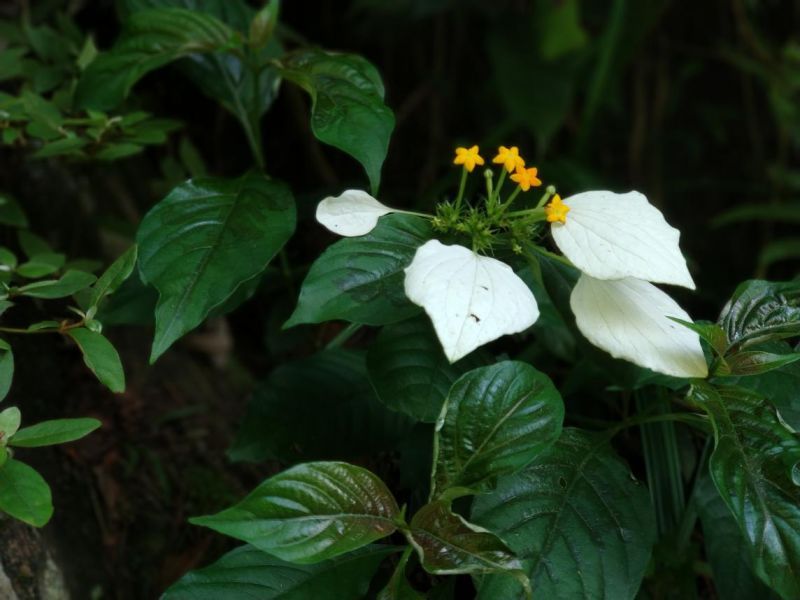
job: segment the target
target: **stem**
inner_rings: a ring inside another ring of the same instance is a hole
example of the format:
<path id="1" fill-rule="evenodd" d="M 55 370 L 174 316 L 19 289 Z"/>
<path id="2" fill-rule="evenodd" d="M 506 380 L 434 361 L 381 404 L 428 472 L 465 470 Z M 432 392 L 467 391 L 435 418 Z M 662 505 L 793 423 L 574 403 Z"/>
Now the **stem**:
<path id="1" fill-rule="evenodd" d="M 265 163 L 262 145 L 260 135 L 257 135 L 259 120 L 257 116 L 253 123 L 248 112 L 242 103 L 235 86 L 224 66 L 219 64 L 219 58 L 215 58 L 220 71 L 223 75 L 224 81 L 229 90 L 234 106 L 235 112 L 243 129 L 255 161 L 259 169 L 263 171 L 265 167 Z"/>
<path id="2" fill-rule="evenodd" d="M 48 328 L 33 330 L 23 328 L 5 327 L 0 327 L 0 333 L 21 334 L 45 334 L 52 333 L 63 334 L 69 330 L 79 328 L 85 325 L 85 323 L 82 319 L 81 321 L 65 324 L 67 325 L 62 324 L 57 328 Z"/>
<path id="3" fill-rule="evenodd" d="M 494 201 L 498 200 L 504 183 L 506 178 L 507 172 L 505 168 L 506 167 L 502 167 L 500 177 L 499 175 L 497 186 L 494 192 Z"/>
<path id="4" fill-rule="evenodd" d="M 326 350 L 342 347 L 341 346 L 345 343 L 363 326 L 357 323 L 351 323 L 332 339 L 325 347 Z"/>
<path id="5" fill-rule="evenodd" d="M 540 208 L 544 206 L 555 193 L 556 189 L 554 186 L 550 185 L 546 188 L 545 192 L 540 199 L 536 207 L 536 208 Z"/>
<path id="6" fill-rule="evenodd" d="M 494 194 L 493 185 L 493 175 L 491 169 L 486 169 L 484 172 L 484 176 L 486 181 L 487 193 L 487 204 L 491 206 L 493 201 Z"/>
<path id="7" fill-rule="evenodd" d="M 462 174 L 460 182 L 459 189 L 457 197 L 455 201 L 455 206 L 456 212 L 460 211 L 461 204 L 463 197 L 465 189 L 468 173 L 466 168 L 462 169 Z"/>
<path id="8" fill-rule="evenodd" d="M 288 254 L 284 246 L 279 253 L 279 257 L 282 273 L 286 281 L 288 290 L 291 296 L 295 296 L 296 292 L 293 279 L 291 266 L 288 259 Z"/>
<path id="9" fill-rule="evenodd" d="M 611 437 L 615 436 L 619 432 L 626 428 L 639 425 L 671 421 L 672 422 L 681 422 L 691 426 L 696 427 L 704 431 L 708 431 L 708 421 L 703 417 L 689 413 L 667 413 L 656 415 L 640 415 L 629 418 L 613 427 L 608 432 Z"/>
<path id="10" fill-rule="evenodd" d="M 679 553 L 684 551 L 688 545 L 698 516 L 696 502 L 696 497 L 703 471 L 706 467 L 709 454 L 711 450 L 711 437 L 708 437 L 705 444 L 698 463 L 691 491 L 687 500 L 685 509 L 677 529 L 676 549 Z"/>

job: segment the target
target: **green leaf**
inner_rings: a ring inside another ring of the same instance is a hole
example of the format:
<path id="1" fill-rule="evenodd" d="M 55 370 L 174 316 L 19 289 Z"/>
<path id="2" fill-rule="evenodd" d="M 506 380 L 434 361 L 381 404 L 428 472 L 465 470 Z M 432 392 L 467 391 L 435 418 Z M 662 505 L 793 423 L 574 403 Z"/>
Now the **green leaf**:
<path id="1" fill-rule="evenodd" d="M 317 462 L 298 465 L 265 481 L 238 504 L 215 515 L 195 518 L 190 521 L 244 541 L 281 559 L 301 564 L 315 563 L 354 550 L 393 533 L 401 513 L 392 494 L 379 478 L 363 468 L 340 462 Z"/>
<path id="2" fill-rule="evenodd" d="M 524 362 L 504 361 L 494 365 L 476 369 L 464 375 L 453 384 L 436 425 L 434 440 L 434 467 L 432 478 L 435 494 L 446 494 L 449 487 L 477 493 L 491 489 L 499 476 L 508 475 L 520 469 L 553 444 L 559 437 L 564 416 L 564 406 L 560 395 L 548 377 Z"/>
<path id="3" fill-rule="evenodd" d="M 32 258 L 38 255 L 49 255 L 53 254 L 53 251 L 49 244 L 41 237 L 29 231 L 24 230 L 20 230 L 17 234 L 18 239 L 23 251 L 28 258 Z M 63 260 L 62 260 L 58 266 L 63 265 Z"/>
<path id="4" fill-rule="evenodd" d="M 781 261 L 800 258 L 800 238 L 795 237 L 776 240 L 768 243 L 760 250 L 758 258 L 758 266 L 759 272 L 764 273 L 774 264 Z"/>
<path id="5" fill-rule="evenodd" d="M 541 454 L 521 472 L 502 478 L 494 492 L 475 498 L 471 520 L 499 534 L 522 560 L 537 596 L 551 600 L 566 600 L 606 598 L 616 600 L 634 599 L 640 586 L 656 536 L 655 520 L 647 489 L 632 476 L 629 469 L 608 445 L 607 439 L 575 429 L 565 429 L 556 444 Z M 497 598 L 512 599 L 521 597 L 519 587 L 512 581 L 491 576 L 481 580 L 478 598 L 487 600 Z"/>
<path id="6" fill-rule="evenodd" d="M 293 233 L 296 219 L 293 199 L 287 185 L 258 174 L 249 174 L 235 180 L 212 178 L 191 180 L 175 188 L 144 217 L 137 234 L 139 249 L 139 270 L 144 283 L 153 285 L 159 292 L 159 300 L 156 310 L 156 331 L 150 359 L 152 363 L 177 339 L 200 324 L 210 311 L 223 303 L 245 282 L 260 274 Z"/>
<path id="7" fill-rule="evenodd" d="M 253 8 L 249 6 L 245 0 L 123 0 L 124 7 L 131 13 L 145 11 L 150 9 L 169 8 L 181 8 L 197 12 L 207 13 L 243 33 L 247 31 L 250 20 L 255 12 Z"/>
<path id="8" fill-rule="evenodd" d="M 14 459 L 8 459 L 0 469 L 0 510 L 15 518 L 35 527 L 42 527 L 48 522 L 52 515 L 53 511 L 51 492 L 49 486 L 39 473 L 29 466 Z"/>
<path id="9" fill-rule="evenodd" d="M 393 449 L 394 444 L 410 432 L 413 421 L 384 407 L 377 399 L 367 380 L 363 355 L 343 349 L 334 349 L 279 366 L 259 385 L 250 401 L 242 426 L 228 455 L 234 460 L 259 461 L 274 459 L 291 464 L 301 461 L 355 458 Z"/>
<path id="10" fill-rule="evenodd" d="M 694 322 L 686 321 L 673 317 L 668 317 L 669 319 L 678 323 L 697 333 L 701 339 L 707 342 L 716 355 L 721 357 L 725 355 L 729 345 L 728 337 L 720 325 L 713 323 L 701 321 Z"/>
<path id="11" fill-rule="evenodd" d="M 730 369 L 730 375 L 735 376 L 742 376 L 759 375 L 784 366 L 794 362 L 800 359 L 800 352 L 785 354 L 776 354 L 769 352 L 753 350 L 755 351 L 745 351 L 736 353 L 726 358 L 726 363 Z"/>
<path id="12" fill-rule="evenodd" d="M 778 597 L 754 574 L 747 556 L 748 552 L 747 545 L 736 521 L 717 491 L 710 477 L 704 476 L 698 483 L 695 499 L 702 526 L 705 550 L 712 569 L 714 585 L 719 598 L 727 600 L 771 600 Z"/>
<path id="13" fill-rule="evenodd" d="M 371 545 L 335 558 L 310 565 L 299 565 L 282 561 L 251 546 L 243 546 L 233 550 L 208 567 L 187 573 L 164 593 L 162 600 L 301 600 L 331 598 L 338 600 L 360 600 L 365 597 L 371 580 L 383 559 L 396 550 L 390 546 Z"/>
<path id="14" fill-rule="evenodd" d="M 459 515 L 452 512 L 446 502 L 432 502 L 420 508 L 411 521 L 408 539 L 417 551 L 423 568 L 430 573 L 442 575 L 463 574 L 478 574 L 502 572 L 512 575 L 514 571 L 525 581 L 522 565 L 513 552 L 501 539 L 492 533 L 465 520 Z"/>
<path id="15" fill-rule="evenodd" d="M 138 12 L 130 16 L 125 23 L 124 31 L 112 50 L 100 54 L 85 70 L 75 90 L 74 101 L 78 108 L 101 110 L 112 110 L 123 101 L 135 83 L 148 73 L 182 57 L 197 53 L 213 52 L 227 47 L 234 39 L 234 33 L 222 22 L 207 14 L 179 8 L 161 8 Z"/>
<path id="16" fill-rule="evenodd" d="M 72 134 L 67 137 L 61 138 L 47 143 L 32 155 L 36 158 L 44 158 L 56 156 L 75 154 L 81 154 L 78 150 L 89 144 L 89 140 Z"/>
<path id="17" fill-rule="evenodd" d="M 8 393 L 12 383 L 14 371 L 14 358 L 11 346 L 4 340 L 0 339 L 0 401 L 4 400 Z"/>
<path id="18" fill-rule="evenodd" d="M 406 567 L 413 548 L 409 545 L 395 567 L 394 571 L 388 583 L 376 596 L 376 600 L 425 600 L 425 596 L 415 590 L 409 583 L 406 577 Z"/>
<path id="19" fill-rule="evenodd" d="M 44 421 L 17 431 L 9 441 L 9 445 L 19 447 L 36 447 L 60 444 L 77 440 L 82 438 L 101 426 L 101 421 L 91 418 L 78 418 L 74 419 L 60 419 Z"/>
<path id="20" fill-rule="evenodd" d="M 782 421 L 773 407 L 762 397 L 749 390 L 726 387 L 716 389 L 704 384 L 693 386 L 690 399 L 710 415 L 714 428 L 715 448 L 709 460 L 709 468 L 714 484 L 736 520 L 744 536 L 755 572 L 786 599 L 800 597 L 800 437 Z"/>
<path id="21" fill-rule="evenodd" d="M 16 433 L 21 423 L 21 411 L 16 407 L 9 407 L 0 412 L 0 445 L 7 445 L 8 439 Z"/>
<path id="22" fill-rule="evenodd" d="M 800 388 L 800 362 L 795 362 L 786 366 L 755 377 L 745 377 L 731 383 L 740 387 L 751 389 L 769 400 L 778 410 L 782 418 L 795 430 L 800 430 L 800 396 L 797 392 Z"/>
<path id="23" fill-rule="evenodd" d="M 59 270 L 65 263 L 65 255 L 58 253 L 47 252 L 34 255 L 30 260 L 22 264 L 16 268 L 16 273 L 20 276 L 26 278 L 38 278 L 53 274 Z"/>
<path id="24" fill-rule="evenodd" d="M 0 223 L 11 226 L 20 228 L 24 228 L 28 227 L 28 221 L 25 214 L 16 200 L 7 194 L 0 192 Z"/>
<path id="25" fill-rule="evenodd" d="M 109 295 L 114 293 L 131 274 L 136 263 L 138 252 L 138 247 L 134 244 L 125 252 L 114 261 L 108 268 L 97 280 L 93 286 L 88 302 L 88 306 L 93 307 L 97 307 L 104 298 Z"/>
<path id="26" fill-rule="evenodd" d="M 425 422 L 434 422 L 439 415 L 449 389 L 458 377 L 470 370 L 489 363 L 489 356 L 484 352 L 475 352 L 453 364 L 449 363 L 427 317 L 419 317 L 383 327 L 376 341 L 371 344 L 367 356 L 367 366 L 370 380 L 381 402 L 390 408 Z"/>
<path id="27" fill-rule="evenodd" d="M 744 346 L 772 339 L 778 339 L 800 335 L 800 281 L 784 282 L 772 282 L 760 280 L 749 280 L 739 285 L 731 298 L 723 309 L 718 321 L 725 330 L 731 345 Z"/>
<path id="28" fill-rule="evenodd" d="M 17 293 L 25 296 L 46 299 L 51 299 L 67 297 L 87 288 L 95 282 L 97 278 L 92 274 L 76 270 L 68 270 L 59 280 L 47 280 L 34 282 L 18 288 Z"/>
<path id="29" fill-rule="evenodd" d="M 69 336 L 76 342 L 83 354 L 85 364 L 95 375 L 99 381 L 115 393 L 122 393 L 125 389 L 125 374 L 119 356 L 115 348 L 103 335 L 85 328 L 75 328 L 68 331 Z"/>
<path id="30" fill-rule="evenodd" d="M 541 5 L 545 8 L 544 14 L 537 20 L 540 49 L 542 57 L 547 60 L 552 60 L 583 47 L 587 41 L 587 35 L 580 23 L 580 0 L 566 0 L 558 3 Z"/>
<path id="31" fill-rule="evenodd" d="M 313 264 L 303 284 L 297 306 L 285 327 L 306 323 L 316 323 L 339 319 L 367 325 L 382 325 L 403 320 L 419 313 L 421 309 L 406 298 L 404 290 L 404 269 L 411 261 L 418 247 L 430 238 L 433 232 L 427 220 L 407 215 L 392 214 L 381 217 L 376 228 L 366 235 L 340 240 L 328 248 Z"/>
<path id="32" fill-rule="evenodd" d="M 380 172 L 388 150 L 389 140 L 395 124 L 394 113 L 383 103 L 384 89 L 379 73 L 368 61 L 358 55 L 330 53 L 317 49 L 306 48 L 284 56 L 279 63 L 279 71 L 284 78 L 300 86 L 312 97 L 311 126 L 314 134 L 318 139 L 351 155 L 362 164 L 369 178 L 373 194 L 377 193 L 380 181 Z"/>
<path id="33" fill-rule="evenodd" d="M 795 223 L 800 224 L 800 206 L 796 205 L 770 205 L 768 211 L 762 202 L 758 204 L 748 204 L 740 205 L 735 208 L 720 215 L 711 221 L 712 227 L 719 227 L 742 222 L 750 223 L 754 221 L 770 221 L 786 223 Z"/>

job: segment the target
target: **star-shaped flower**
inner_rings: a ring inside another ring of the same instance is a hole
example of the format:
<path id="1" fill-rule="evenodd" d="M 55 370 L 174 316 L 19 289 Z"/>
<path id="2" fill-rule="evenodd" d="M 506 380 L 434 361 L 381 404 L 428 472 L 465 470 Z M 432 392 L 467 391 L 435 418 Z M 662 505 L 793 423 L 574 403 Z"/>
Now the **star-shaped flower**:
<path id="1" fill-rule="evenodd" d="M 499 146 L 497 155 L 493 159 L 493 163 L 498 164 L 502 164 L 508 172 L 512 172 L 525 166 L 525 161 L 519 154 L 518 147 L 514 146 L 508 148 L 504 146 Z"/>
<path id="2" fill-rule="evenodd" d="M 469 148 L 461 147 L 456 148 L 455 153 L 456 154 L 453 163 L 457 165 L 463 165 L 468 172 L 472 172 L 476 165 L 484 165 L 485 161 L 479 154 L 479 145 L 474 145 Z"/>
<path id="3" fill-rule="evenodd" d="M 537 177 L 538 173 L 538 169 L 535 167 L 527 168 L 521 167 L 517 167 L 515 173 L 511 175 L 510 179 L 519 185 L 523 192 L 527 192 L 532 187 L 537 187 L 542 184 L 541 180 Z"/>

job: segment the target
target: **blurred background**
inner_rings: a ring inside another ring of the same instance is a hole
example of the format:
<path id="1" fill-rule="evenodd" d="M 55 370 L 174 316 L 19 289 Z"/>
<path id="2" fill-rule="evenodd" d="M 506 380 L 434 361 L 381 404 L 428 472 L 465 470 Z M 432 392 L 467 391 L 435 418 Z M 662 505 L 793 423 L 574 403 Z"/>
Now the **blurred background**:
<path id="1" fill-rule="evenodd" d="M 591 189 L 643 192 L 682 233 L 681 241 L 699 291 L 670 290 L 694 318 L 713 320 L 739 281 L 749 278 L 790 279 L 797 275 L 800 256 L 800 1 L 788 0 L 287 0 L 282 6 L 282 39 L 287 46 L 303 43 L 365 55 L 380 71 L 398 121 L 384 168 L 380 199 L 390 205 L 427 210 L 456 189 L 459 172 L 451 164 L 454 146 L 479 144 L 488 158 L 499 144 L 519 146 L 522 154 L 564 196 Z M 255 298 L 227 320 L 215 320 L 151 368 L 146 367 L 148 331 L 134 328 L 112 329 L 132 385 L 123 397 L 112 397 L 91 380 L 70 350 L 44 356 L 33 341 L 22 341 L 31 360 L 20 359 L 13 397 L 52 419 L 54 410 L 100 416 L 105 430 L 38 465 L 53 483 L 56 507 L 55 523 L 44 532 L 68 559 L 67 576 L 74 589 L 121 598 L 150 598 L 183 573 L 221 553 L 226 542 L 190 527 L 185 519 L 238 496 L 276 467 L 230 465 L 225 456 L 254 380 L 313 334 L 307 328 L 277 335 L 295 297 L 274 295 L 268 277 Z M 35 231 L 72 256 L 113 256 L 131 240 L 140 217 L 174 185 L 192 174 L 238 175 L 252 165 L 246 142 L 235 120 L 169 67 L 151 74 L 136 87 L 133 102 L 148 112 L 183 123 L 165 144 L 128 159 L 103 165 L 32 159 L 20 150 L 0 146 L 0 190 L 14 194 L 23 203 Z M 262 123 L 268 173 L 291 183 L 302 218 L 287 250 L 300 282 L 305 266 L 334 240 L 310 218 L 319 199 L 348 187 L 367 187 L 361 167 L 344 154 L 318 143 L 309 132 L 307 97 L 286 85 Z M 60 14 L 71 15 L 80 30 L 93 33 L 99 48 L 109 48 L 119 32 L 118 6 L 111 0 L 29 0 L 27 4 L 36 23 L 50 23 Z M 0 2 L 0 18 L 13 23 L 24 2 Z"/>

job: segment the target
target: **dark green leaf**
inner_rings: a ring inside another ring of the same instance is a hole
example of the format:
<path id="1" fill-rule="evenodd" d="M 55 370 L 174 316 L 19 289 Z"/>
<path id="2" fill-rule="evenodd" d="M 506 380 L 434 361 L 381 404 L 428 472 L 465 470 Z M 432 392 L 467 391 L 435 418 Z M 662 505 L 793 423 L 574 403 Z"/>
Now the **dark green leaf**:
<path id="1" fill-rule="evenodd" d="M 28 226 L 28 221 L 26 216 L 17 202 L 10 196 L 6 194 L 0 194 L 0 223 L 11 226 L 23 228 Z"/>
<path id="2" fill-rule="evenodd" d="M 14 358 L 11 346 L 4 340 L 0 339 L 0 402 L 6 397 L 10 389 L 12 383 L 14 371 Z"/>
<path id="3" fill-rule="evenodd" d="M 795 430 L 800 430 L 800 386 L 800 363 L 796 362 L 783 367 L 755 377 L 745 377 L 738 380 L 735 385 L 753 390 L 770 401 L 778 410 L 785 421 Z"/>
<path id="4" fill-rule="evenodd" d="M 771 600 L 777 597 L 758 578 L 753 572 L 747 556 L 748 552 L 747 545 L 736 521 L 717 491 L 710 477 L 705 476 L 699 481 L 695 497 L 702 526 L 705 549 L 714 575 L 713 581 L 719 598 L 726 600 Z"/>
<path id="5" fill-rule="evenodd" d="M 784 282 L 772 282 L 760 280 L 750 280 L 739 285 L 731 298 L 723 309 L 718 322 L 726 331 L 730 344 L 741 346 L 748 345 L 772 339 L 800 336 L 800 281 Z"/>
<path id="6" fill-rule="evenodd" d="M 408 582 L 405 571 L 412 547 L 409 546 L 400 559 L 388 583 L 376 596 L 376 600 L 425 600 L 425 596 L 415 590 Z"/>
<path id="7" fill-rule="evenodd" d="M 228 553 L 210 566 L 186 574 L 166 591 L 161 600 L 302 600 L 332 598 L 339 600 L 360 600 L 365 597 L 371 580 L 381 561 L 395 550 L 392 546 L 371 545 L 341 556 L 311 565 L 299 565 L 282 561 L 251 546 L 242 546 Z"/>
<path id="8" fill-rule="evenodd" d="M 119 105 L 136 82 L 148 73 L 177 59 L 196 53 L 213 52 L 223 48 L 233 41 L 235 35 L 224 23 L 207 14 L 179 8 L 161 8 L 136 12 L 126 20 L 123 33 L 112 50 L 101 54 L 87 67 L 77 85 L 74 98 L 77 107 L 99 110 L 110 110 Z"/>
<path id="9" fill-rule="evenodd" d="M 36 527 L 42 527 L 48 522 L 52 515 L 53 511 L 51 492 L 49 486 L 39 473 L 29 466 L 14 459 L 8 459 L 0 469 L 0 510 L 17 519 Z"/>
<path id="10" fill-rule="evenodd" d="M 129 249 L 116 259 L 98 279 L 92 287 L 91 294 L 88 301 L 89 307 L 96 307 L 106 296 L 115 292 L 130 275 L 134 268 L 137 259 L 138 247 L 134 244 Z"/>
<path id="11" fill-rule="evenodd" d="M 302 87 L 312 98 L 311 126 L 315 136 L 322 141 L 348 153 L 362 164 L 368 175 L 373 193 L 377 193 L 382 165 L 387 153 L 389 141 L 395 122 L 393 112 L 383 103 L 384 89 L 379 73 L 368 61 L 357 55 L 332 53 L 306 48 L 281 58 L 279 71 L 283 77 Z"/>
<path id="12" fill-rule="evenodd" d="M 12 437 L 8 445 L 20 447 L 36 447 L 60 444 L 80 439 L 101 426 L 101 422 L 92 418 L 79 418 L 75 419 L 60 419 L 45 421 L 36 424 L 19 430 Z"/>
<path id="13" fill-rule="evenodd" d="M 597 599 L 622 600 L 635 598 L 640 585 L 656 535 L 655 521 L 647 489 L 632 476 L 629 469 L 610 448 L 606 439 L 574 429 L 566 429 L 553 447 L 541 454 L 521 472 L 502 478 L 494 492 L 476 498 L 473 509 L 473 521 L 499 534 L 521 558 L 538 597 L 553 600 Z M 490 576 L 482 580 L 478 597 L 485 600 L 519 598 L 521 591 L 516 583 L 507 579 Z"/>
<path id="14" fill-rule="evenodd" d="M 409 540 L 417 551 L 423 567 L 429 572 L 435 574 L 478 574 L 502 572 L 512 575 L 515 570 L 524 582 L 525 579 L 521 563 L 504 542 L 494 534 L 470 523 L 450 510 L 447 502 L 433 502 L 422 507 L 414 516 L 410 525 Z"/>
<path id="15" fill-rule="evenodd" d="M 436 426 L 434 441 L 434 469 L 432 477 L 435 494 L 447 494 L 448 488 L 460 488 L 474 492 L 491 489 L 499 476 L 510 474 L 520 469 L 549 447 L 559 438 L 564 414 L 564 406 L 560 395 L 548 377 L 524 362 L 505 361 L 494 365 L 473 370 L 459 378 L 451 388 Z"/>
<path id="16" fill-rule="evenodd" d="M 746 542 L 755 572 L 785 598 L 800 598 L 800 449 L 800 437 L 784 424 L 773 407 L 763 398 L 753 392 L 740 388 L 715 388 L 704 384 L 693 386 L 690 398 L 708 413 L 714 426 L 715 448 L 709 462 L 711 476 L 717 489 L 738 523 Z"/>
<path id="17" fill-rule="evenodd" d="M 784 366 L 794 362 L 800 359 L 800 352 L 785 354 L 775 354 L 770 352 L 758 351 L 754 350 L 735 353 L 725 359 L 732 376 L 742 376 L 759 375 Z"/>
<path id="18" fill-rule="evenodd" d="M 233 28 L 243 33 L 247 31 L 251 19 L 255 11 L 245 0 L 124 0 L 123 4 L 130 13 L 145 11 L 150 9 L 169 8 L 180 8 L 197 12 L 207 13 L 226 23 Z"/>
<path id="19" fill-rule="evenodd" d="M 285 327 L 306 323 L 315 323 L 339 319 L 369 325 L 381 325 L 399 321 L 419 313 L 421 309 L 407 300 L 404 290 L 404 270 L 410 263 L 418 247 L 431 237 L 432 231 L 427 220 L 407 215 L 392 214 L 381 217 L 376 228 L 367 235 L 340 240 L 331 246 L 314 262 L 303 284 L 296 309 Z"/>
<path id="20" fill-rule="evenodd" d="M 49 255 L 53 254 L 53 251 L 49 244 L 41 237 L 27 230 L 20 230 L 17 234 L 18 239 L 23 251 L 28 258 L 32 258 L 38 255 Z M 59 266 L 63 264 L 63 259 L 59 265 Z"/>
<path id="21" fill-rule="evenodd" d="M 448 391 L 458 377 L 470 370 L 489 363 L 489 357 L 483 352 L 475 352 L 453 364 L 449 363 L 427 317 L 419 317 L 384 327 L 375 342 L 371 344 L 367 356 L 367 364 L 370 380 L 381 401 L 391 409 L 404 413 L 424 422 L 434 422 L 440 413 Z"/>
<path id="22" fill-rule="evenodd" d="M 61 138 L 47 143 L 32 155 L 37 158 L 44 158 L 56 156 L 75 154 L 80 154 L 79 150 L 88 144 L 90 140 L 73 135 L 67 137 Z"/>
<path id="23" fill-rule="evenodd" d="M 400 512 L 394 497 L 378 477 L 363 468 L 340 462 L 317 462 L 298 465 L 265 481 L 239 503 L 215 515 L 195 518 L 190 521 L 247 542 L 279 558 L 301 564 L 310 564 L 340 555 L 387 536 L 395 531 Z"/>
<path id="24" fill-rule="evenodd" d="M 250 401 L 241 429 L 229 453 L 233 460 L 260 461 L 274 458 L 290 464 L 300 461 L 356 458 L 391 449 L 398 440 L 408 433 L 413 425 L 411 420 L 384 407 L 376 398 L 367 381 L 363 355 L 345 350 L 338 349 L 325 351 L 305 359 L 284 364 L 273 371 L 257 389 Z"/>
<path id="25" fill-rule="evenodd" d="M 774 264 L 781 261 L 800 258 L 800 238 L 795 237 L 775 240 L 766 244 L 759 253 L 758 260 L 758 267 L 760 272 L 764 273 Z"/>
<path id="26" fill-rule="evenodd" d="M 92 274 L 76 270 L 68 270 L 59 280 L 52 280 L 38 281 L 18 288 L 17 293 L 21 295 L 38 298 L 49 299 L 61 298 L 70 296 L 83 289 L 87 288 L 95 282 L 97 278 Z"/>
<path id="27" fill-rule="evenodd" d="M 20 265 L 16 269 L 16 273 L 20 276 L 26 278 L 40 278 L 57 272 L 65 263 L 65 255 L 58 253 L 47 252 L 34 255 L 30 260 Z"/>
<path id="28" fill-rule="evenodd" d="M 85 328 L 76 328 L 68 331 L 69 336 L 76 342 L 83 354 L 85 365 L 95 374 L 96 378 L 113 392 L 120 393 L 125 390 L 125 380 L 124 371 L 118 354 L 115 348 L 103 335 Z"/>
<path id="29" fill-rule="evenodd" d="M 146 215 L 136 236 L 139 247 L 139 268 L 143 281 L 153 285 L 159 292 L 159 300 L 156 310 L 156 332 L 151 354 L 151 362 L 156 360 L 174 341 L 200 324 L 210 311 L 223 303 L 245 282 L 260 274 L 293 233 L 295 225 L 295 207 L 290 191 L 284 184 L 259 174 L 249 174 L 235 180 L 213 178 L 192 180 L 178 186 Z"/>

